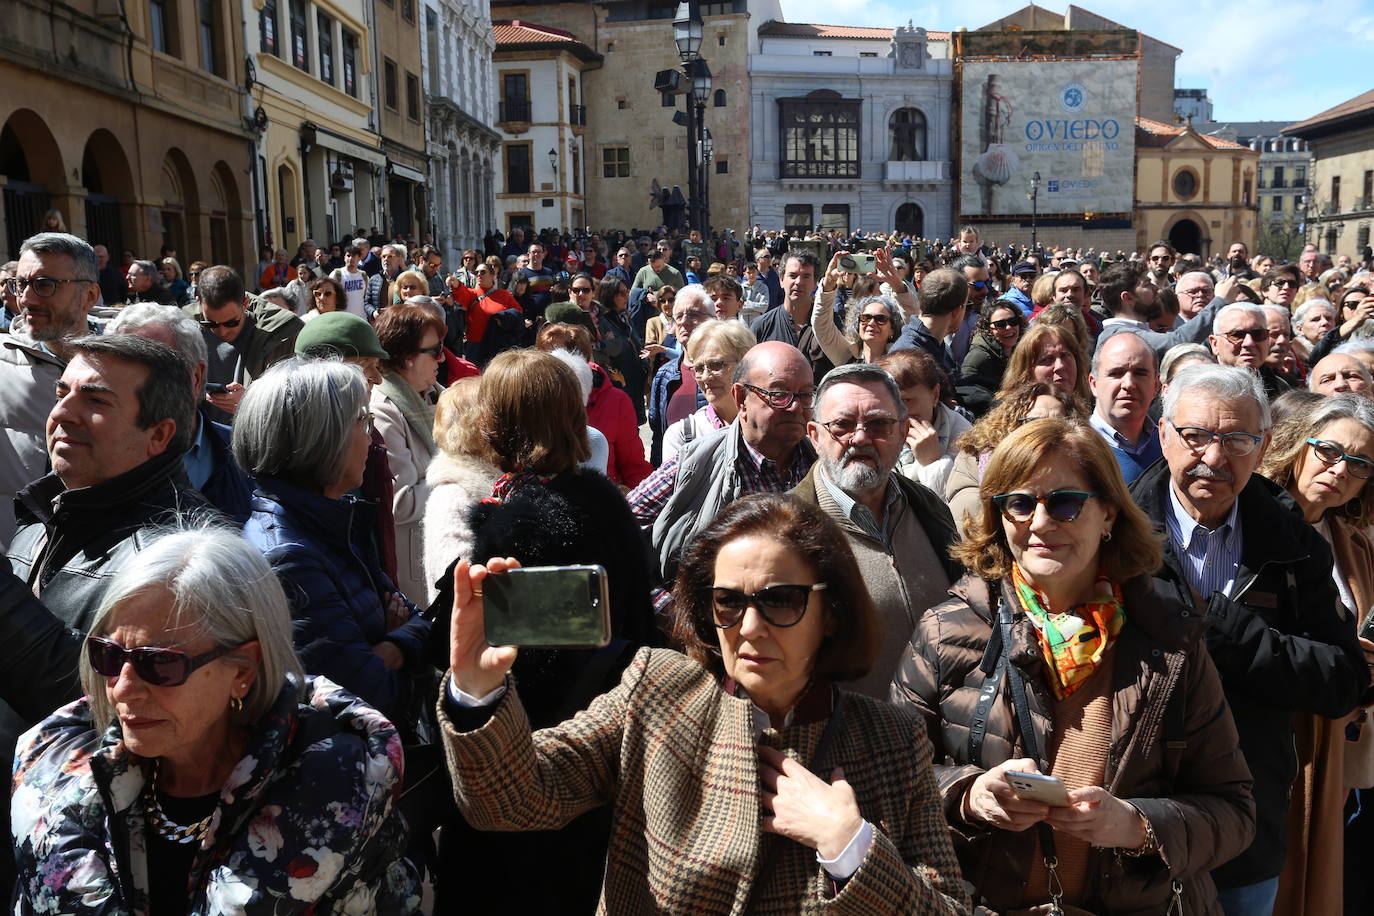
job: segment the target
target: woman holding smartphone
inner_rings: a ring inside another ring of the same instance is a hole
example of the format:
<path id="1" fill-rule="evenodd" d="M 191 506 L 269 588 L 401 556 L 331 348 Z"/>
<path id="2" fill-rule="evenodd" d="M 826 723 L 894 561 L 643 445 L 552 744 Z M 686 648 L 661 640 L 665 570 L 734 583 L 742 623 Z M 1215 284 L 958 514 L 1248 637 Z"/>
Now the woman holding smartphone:
<path id="1" fill-rule="evenodd" d="M 1017 428 L 992 453 L 979 485 L 980 511 L 965 518 L 964 539 L 951 551 L 971 572 L 951 590 L 954 598 L 924 613 L 893 683 L 892 700 L 925 716 L 951 836 L 976 902 L 1000 913 L 1059 904 L 1069 912 L 1118 913 L 1220 913 L 1209 871 L 1248 847 L 1256 829 L 1251 780 L 1215 668 L 1201 642 L 1202 617 L 1153 593 L 1148 576 L 1161 562 L 1161 540 L 1128 494 L 1116 463 L 1101 436 L 1083 422 L 1046 418 Z"/>
<path id="2" fill-rule="evenodd" d="M 614 819 L 599 912 L 613 916 L 659 912 L 785 914 L 968 913 L 968 905 L 943 823 L 926 738 L 919 717 L 836 686 L 864 674 L 873 658 L 878 631 L 875 611 L 842 530 L 821 511 L 783 494 L 754 494 L 730 503 L 686 550 L 674 586 L 674 639 L 683 652 L 642 649 L 614 687 L 573 718 L 532 733 L 522 702 L 525 687 L 507 676 L 518 650 L 486 643 L 483 585 L 516 565 L 508 558 L 456 569 L 450 669 L 440 704 L 456 798 L 468 821 L 481 830 L 550 830 L 591 809 L 611 810 Z"/>

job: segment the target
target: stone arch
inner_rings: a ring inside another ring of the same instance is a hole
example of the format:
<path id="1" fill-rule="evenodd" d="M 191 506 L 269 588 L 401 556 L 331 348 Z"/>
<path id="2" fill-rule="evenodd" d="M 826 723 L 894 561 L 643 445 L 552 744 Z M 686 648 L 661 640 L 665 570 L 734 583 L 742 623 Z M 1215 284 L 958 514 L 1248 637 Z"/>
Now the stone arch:
<path id="1" fill-rule="evenodd" d="M 889 161 L 925 161 L 928 157 L 928 130 L 929 120 L 921 109 L 915 106 L 904 106 L 893 111 L 888 117 L 889 151 Z"/>
<path id="2" fill-rule="evenodd" d="M 1173 215 L 1165 225 L 1164 236 L 1179 254 L 1190 253 L 1206 256 L 1211 240 L 1207 233 L 1207 223 L 1204 217 L 1192 211 L 1183 211 Z"/>
<path id="3" fill-rule="evenodd" d="M 114 134 L 103 127 L 91 132 L 84 146 L 79 179 L 87 194 L 84 203 L 85 237 L 93 244 L 105 244 L 113 263 L 119 263 L 120 252 L 127 247 L 136 247 L 139 236 L 138 208 L 133 174 L 122 144 Z"/>
<path id="4" fill-rule="evenodd" d="M 201 227 L 201 206 L 200 195 L 194 172 L 185 153 L 179 147 L 170 147 L 164 157 L 154 206 L 160 218 L 161 238 L 159 245 L 171 245 L 175 247 L 183 267 L 196 259 L 202 259 L 209 251 Z"/>
<path id="5" fill-rule="evenodd" d="M 210 181 L 218 206 L 212 202 L 210 216 L 211 221 L 210 234 L 212 262 L 219 264 L 241 265 L 246 263 L 243 241 L 245 232 L 243 206 L 235 172 L 224 160 L 218 160 L 212 167 Z M 215 222 L 222 219 L 222 223 Z"/>
<path id="6" fill-rule="evenodd" d="M 41 230 L 46 213 L 53 205 L 53 197 L 65 192 L 67 185 L 61 151 L 55 138 L 45 121 L 31 109 L 19 109 L 10 114 L 0 129 L 0 175 L 7 176 L 3 196 L 5 239 L 9 258 L 16 257 L 23 240 Z M 64 212 L 63 216 L 68 227 L 72 227 L 73 214 Z"/>
<path id="7" fill-rule="evenodd" d="M 925 215 L 924 208 L 918 203 L 914 201 L 905 201 L 897 205 L 892 223 L 896 232 L 900 234 L 921 237 L 925 236 Z"/>

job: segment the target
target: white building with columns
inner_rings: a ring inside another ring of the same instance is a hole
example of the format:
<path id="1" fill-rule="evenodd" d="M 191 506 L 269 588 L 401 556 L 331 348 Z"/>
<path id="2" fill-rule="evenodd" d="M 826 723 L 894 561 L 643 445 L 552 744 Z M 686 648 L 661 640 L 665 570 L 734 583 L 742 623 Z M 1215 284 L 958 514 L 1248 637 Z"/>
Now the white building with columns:
<path id="1" fill-rule="evenodd" d="M 430 201 L 436 246 L 444 253 L 444 263 L 449 270 L 460 266 L 461 251 L 470 248 L 483 251 L 483 236 L 497 226 L 494 192 L 499 165 L 500 137 L 489 125 L 497 120 L 496 90 L 492 60 L 495 47 L 488 0 L 425 0 L 421 47 L 429 130 L 427 143 L 430 160 Z"/>
<path id="2" fill-rule="evenodd" d="M 954 216 L 951 132 L 953 71 L 948 34 L 911 26 L 893 29 L 773 22 L 761 25 L 749 57 L 751 160 L 751 225 L 899 232 L 930 238 L 951 236 Z"/>

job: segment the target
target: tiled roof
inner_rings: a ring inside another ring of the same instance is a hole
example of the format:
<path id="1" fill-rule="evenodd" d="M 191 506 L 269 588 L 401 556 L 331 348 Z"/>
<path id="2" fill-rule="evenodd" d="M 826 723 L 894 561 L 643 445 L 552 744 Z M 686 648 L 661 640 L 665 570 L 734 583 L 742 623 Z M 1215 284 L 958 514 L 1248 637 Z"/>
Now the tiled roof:
<path id="1" fill-rule="evenodd" d="M 865 27 L 781 22 L 774 20 L 760 26 L 758 34 L 769 37 L 821 38 L 876 40 L 891 40 L 895 29 L 887 28 Z M 928 40 L 950 40 L 950 33 L 946 31 L 927 31 Z"/>
<path id="2" fill-rule="evenodd" d="M 1291 125 L 1284 132 L 1288 134 L 1297 134 L 1304 129 L 1318 126 L 1374 111 L 1374 90 L 1370 90 L 1305 120 Z"/>
<path id="3" fill-rule="evenodd" d="M 1135 120 L 1137 128 L 1137 145 L 1152 147 L 1162 147 L 1187 131 L 1187 127 L 1183 125 L 1173 125 L 1137 116 Z M 1196 134 L 1204 142 L 1217 149 L 1249 150 L 1247 146 L 1217 137 L 1200 134 Z"/>
<path id="4" fill-rule="evenodd" d="M 499 20 L 493 22 L 493 34 L 497 44 L 554 43 L 560 42 L 581 43 L 571 32 L 518 20 Z"/>

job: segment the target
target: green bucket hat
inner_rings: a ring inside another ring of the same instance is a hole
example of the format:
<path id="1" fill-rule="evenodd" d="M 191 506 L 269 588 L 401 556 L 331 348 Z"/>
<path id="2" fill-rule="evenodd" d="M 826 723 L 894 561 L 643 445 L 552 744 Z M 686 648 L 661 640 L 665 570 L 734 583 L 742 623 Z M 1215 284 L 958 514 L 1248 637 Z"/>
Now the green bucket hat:
<path id="1" fill-rule="evenodd" d="M 381 345 L 376 333 L 366 320 L 348 312 L 337 311 L 323 314 L 306 323 L 296 339 L 295 350 L 296 354 L 323 355 L 337 355 L 345 358 L 354 357 L 367 357 L 386 358 L 390 355 Z"/>

